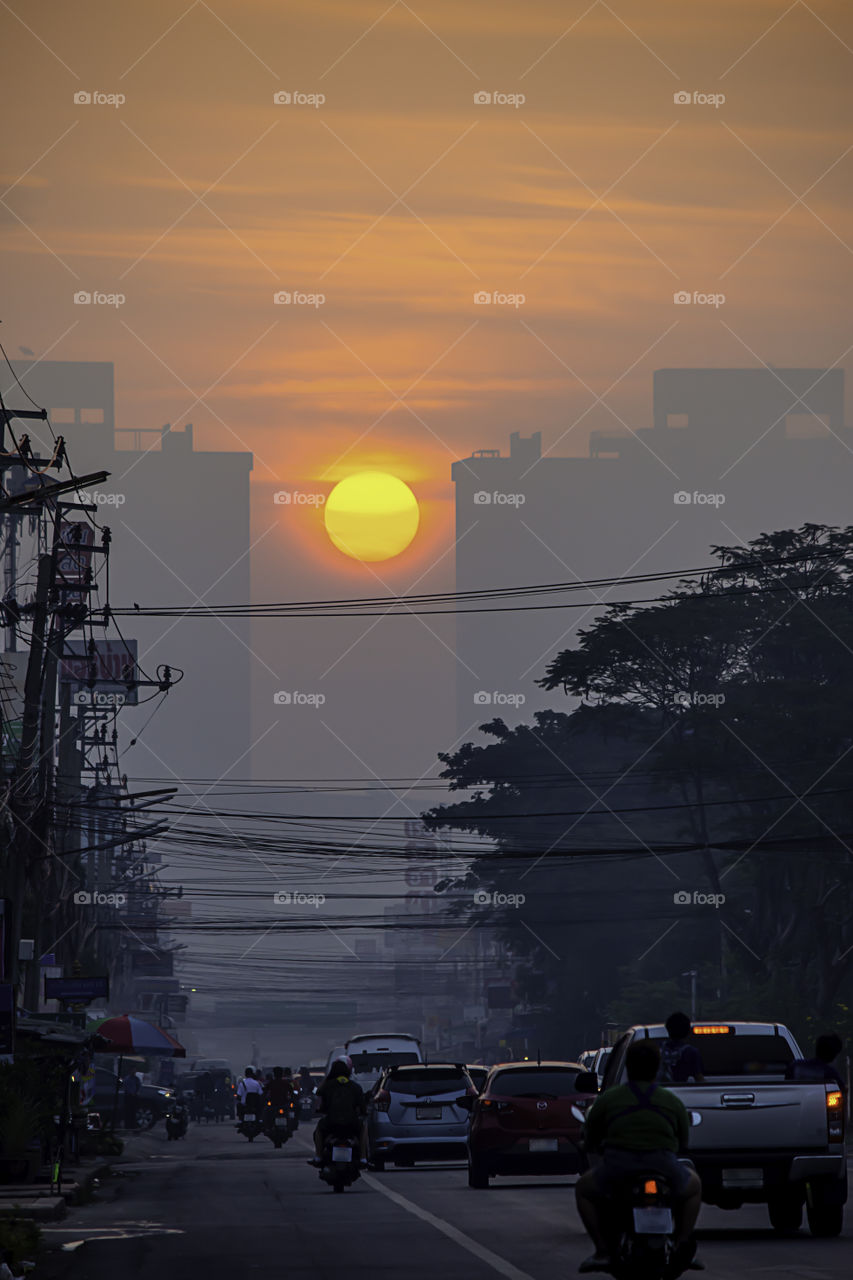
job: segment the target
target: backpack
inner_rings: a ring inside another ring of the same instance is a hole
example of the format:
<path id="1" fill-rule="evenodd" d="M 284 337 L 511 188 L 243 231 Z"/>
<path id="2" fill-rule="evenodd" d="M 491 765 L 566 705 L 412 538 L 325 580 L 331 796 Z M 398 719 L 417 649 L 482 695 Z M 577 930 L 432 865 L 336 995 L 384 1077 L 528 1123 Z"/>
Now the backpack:
<path id="1" fill-rule="evenodd" d="M 661 1066 L 659 1076 L 659 1080 L 670 1083 L 675 1082 L 677 1070 L 681 1061 L 686 1045 L 678 1045 L 667 1039 L 663 1044 L 661 1051 Z"/>

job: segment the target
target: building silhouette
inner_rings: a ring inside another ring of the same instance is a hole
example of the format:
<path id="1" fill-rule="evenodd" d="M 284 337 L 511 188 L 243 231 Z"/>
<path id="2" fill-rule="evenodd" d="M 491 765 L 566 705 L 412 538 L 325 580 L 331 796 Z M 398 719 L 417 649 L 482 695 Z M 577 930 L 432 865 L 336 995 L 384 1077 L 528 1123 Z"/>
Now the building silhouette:
<path id="1" fill-rule="evenodd" d="M 15 362 L 13 371 L 34 402 L 49 410 L 53 431 L 66 437 L 69 456 L 76 474 L 107 470 L 111 477 L 92 489 L 97 521 L 112 528 L 111 599 L 113 606 L 241 603 L 250 599 L 250 452 L 196 450 L 191 423 L 178 431 L 116 428 L 112 363 L 44 361 Z M 237 776 L 249 774 L 250 722 L 250 639 L 248 622 L 239 619 L 186 621 L 140 618 L 121 620 L 123 634 L 137 639 L 140 666 L 153 678 L 160 663 L 185 671 L 185 676 L 123 759 L 130 775 L 216 779 L 235 765 Z M 142 726 L 154 707 L 152 703 L 123 710 L 122 721 L 128 738 Z M 34 448 L 50 457 L 52 443 L 44 423 L 27 423 Z M 9 370 L 2 379 L 4 403 L 17 406 L 27 403 Z"/>
<path id="2" fill-rule="evenodd" d="M 568 457 L 542 452 L 541 433 L 511 433 L 509 456 L 489 447 L 454 463 L 458 591 L 605 578 L 711 565 L 711 546 L 742 544 L 763 533 L 809 522 L 843 526 L 853 522 L 853 430 L 844 426 L 844 375 L 841 370 L 738 368 L 734 369 L 667 369 L 655 371 L 653 426 L 630 432 L 592 432 L 588 456 Z M 498 716 L 510 723 L 531 720 L 533 711 L 554 704 L 534 683 L 554 656 L 575 642 L 578 630 L 595 619 L 594 604 L 659 595 L 659 584 L 635 591 L 617 585 L 579 594 L 583 608 L 475 614 L 457 619 L 458 731 L 470 739 L 474 727 Z"/>

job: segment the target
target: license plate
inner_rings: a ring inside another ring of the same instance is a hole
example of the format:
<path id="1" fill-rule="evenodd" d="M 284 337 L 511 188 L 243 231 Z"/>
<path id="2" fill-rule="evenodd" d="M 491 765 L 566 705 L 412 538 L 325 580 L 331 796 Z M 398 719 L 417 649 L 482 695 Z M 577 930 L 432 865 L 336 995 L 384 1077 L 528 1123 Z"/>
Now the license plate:
<path id="1" fill-rule="evenodd" d="M 674 1227 L 672 1211 L 668 1207 L 662 1206 L 650 1206 L 646 1207 L 635 1207 L 633 1211 L 634 1229 L 638 1234 L 661 1235 L 667 1235 L 671 1233 Z"/>
<path id="2" fill-rule="evenodd" d="M 274 1119 L 275 1127 L 282 1127 L 287 1126 L 288 1122 L 286 1117 L 279 1116 Z"/>
<path id="3" fill-rule="evenodd" d="M 348 1147 L 334 1147 L 332 1151 L 332 1158 L 335 1163 L 342 1162 L 350 1162 L 352 1158 L 352 1149 Z"/>
<path id="4" fill-rule="evenodd" d="M 442 1116 L 442 1107 L 436 1107 L 426 1106 L 416 1108 L 416 1119 L 421 1120 L 440 1120 Z"/>
<path id="5" fill-rule="evenodd" d="M 529 1141 L 529 1149 L 531 1153 L 554 1152 L 558 1150 L 558 1138 L 531 1138 Z"/>
<path id="6" fill-rule="evenodd" d="M 736 1168 L 734 1169 L 722 1169 L 722 1184 L 724 1188 L 761 1188 L 764 1184 L 763 1168 Z"/>

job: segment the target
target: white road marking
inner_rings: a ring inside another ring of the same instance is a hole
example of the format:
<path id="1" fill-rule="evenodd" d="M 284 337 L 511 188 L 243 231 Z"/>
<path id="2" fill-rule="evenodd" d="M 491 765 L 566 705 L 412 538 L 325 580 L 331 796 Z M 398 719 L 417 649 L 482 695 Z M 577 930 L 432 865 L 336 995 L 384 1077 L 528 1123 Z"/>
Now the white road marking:
<path id="1" fill-rule="evenodd" d="M 362 1173 L 362 1179 L 403 1209 L 432 1226 L 460 1246 L 489 1266 L 496 1272 L 508 1280 L 534 1280 L 531 1276 L 465 1234 L 443 1219 L 436 1216 L 388 1187 L 370 1174 Z"/>

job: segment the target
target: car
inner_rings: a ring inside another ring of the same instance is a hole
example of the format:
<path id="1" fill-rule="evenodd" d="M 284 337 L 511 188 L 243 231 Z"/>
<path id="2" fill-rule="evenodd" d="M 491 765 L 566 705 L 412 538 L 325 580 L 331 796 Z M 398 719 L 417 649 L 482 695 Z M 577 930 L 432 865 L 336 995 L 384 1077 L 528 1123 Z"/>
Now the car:
<path id="1" fill-rule="evenodd" d="M 93 1093 L 87 1109 L 100 1113 L 103 1122 L 110 1124 L 115 1110 L 116 1126 L 122 1128 L 124 1120 L 124 1091 L 121 1084 L 121 1078 L 110 1068 L 96 1067 Z M 174 1090 L 142 1084 L 137 1095 L 136 1116 L 137 1126 L 143 1129 L 150 1129 L 164 1116 L 175 1097 Z"/>
<path id="2" fill-rule="evenodd" d="M 612 1046 L 604 1046 L 597 1049 L 585 1050 L 578 1056 L 577 1061 L 585 1071 L 593 1072 L 597 1076 L 600 1088 L 603 1080 L 605 1067 L 612 1050 Z"/>
<path id="3" fill-rule="evenodd" d="M 214 1119 L 233 1119 L 236 1115 L 236 1084 L 229 1068 L 209 1068 L 182 1074 L 176 1082 L 176 1090 L 188 1104 L 192 1118 L 197 1120 L 205 1118 L 204 1107 L 206 1101 Z M 204 1085 L 199 1087 L 203 1077 L 208 1077 Z"/>
<path id="4" fill-rule="evenodd" d="M 581 1148 L 582 1122 L 572 1112 L 595 1096 L 593 1092 L 576 1088 L 577 1076 L 585 1074 L 580 1064 L 567 1061 L 551 1060 L 538 1062 L 525 1061 L 500 1064 L 492 1068 L 481 1094 L 469 1104 L 471 1115 L 467 1146 L 469 1186 L 476 1189 L 488 1189 L 490 1178 L 499 1175 L 567 1174 L 582 1171 L 587 1165 Z"/>
<path id="5" fill-rule="evenodd" d="M 369 1101 L 367 1126 L 368 1158 L 374 1169 L 381 1172 L 388 1160 L 399 1166 L 410 1166 L 418 1160 L 465 1159 L 469 1113 L 459 1101 L 461 1095 L 473 1102 L 477 1091 L 463 1063 L 416 1063 L 385 1067 Z"/>
<path id="6" fill-rule="evenodd" d="M 488 1077 L 490 1068 L 479 1064 L 467 1064 L 466 1069 L 478 1093 L 482 1092 L 482 1089 Z"/>

